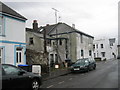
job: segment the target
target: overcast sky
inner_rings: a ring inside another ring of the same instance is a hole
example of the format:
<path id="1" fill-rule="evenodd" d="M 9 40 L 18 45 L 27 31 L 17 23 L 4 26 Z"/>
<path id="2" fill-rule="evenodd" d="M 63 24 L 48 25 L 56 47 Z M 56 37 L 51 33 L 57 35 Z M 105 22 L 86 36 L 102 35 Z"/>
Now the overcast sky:
<path id="1" fill-rule="evenodd" d="M 33 20 L 38 20 L 39 26 L 49 24 L 55 24 L 55 11 L 51 8 L 54 8 L 58 10 L 59 12 L 57 13 L 58 17 L 58 21 L 61 22 L 65 23 L 71 26 L 73 25 L 71 24 L 75 24 L 75 28 L 79 30 L 95 37 L 96 38 L 100 37 L 101 38 L 107 37 L 111 38 L 119 36 L 118 35 L 118 1 L 120 0 L 28 0 L 9 0 L 9 3 L 8 0 L 0 0 L 10 7 L 15 10 L 28 19 L 26 23 L 26 27 L 32 27 L 32 24 Z"/>

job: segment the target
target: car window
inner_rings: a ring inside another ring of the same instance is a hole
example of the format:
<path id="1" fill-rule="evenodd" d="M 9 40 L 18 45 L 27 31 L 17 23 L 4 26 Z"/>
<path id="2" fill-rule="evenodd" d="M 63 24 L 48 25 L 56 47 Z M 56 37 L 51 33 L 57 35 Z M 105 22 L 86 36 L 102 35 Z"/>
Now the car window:
<path id="1" fill-rule="evenodd" d="M 10 75 L 19 74 L 17 73 L 21 70 L 15 67 L 6 65 L 2 65 L 3 69 L 4 69 L 5 73 Z"/>
<path id="2" fill-rule="evenodd" d="M 89 61 L 87 60 L 85 60 L 85 65 L 89 65 Z"/>
<path id="3" fill-rule="evenodd" d="M 2 75 L 5 75 L 5 72 L 2 67 Z"/>

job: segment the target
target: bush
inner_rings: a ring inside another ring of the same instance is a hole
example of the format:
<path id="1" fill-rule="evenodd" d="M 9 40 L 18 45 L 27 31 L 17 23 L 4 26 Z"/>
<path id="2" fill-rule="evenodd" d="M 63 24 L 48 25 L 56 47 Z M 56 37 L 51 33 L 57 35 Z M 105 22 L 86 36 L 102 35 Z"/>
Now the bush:
<path id="1" fill-rule="evenodd" d="M 43 64 L 41 66 L 41 72 L 44 73 L 48 73 L 49 71 L 49 67 L 47 65 Z"/>

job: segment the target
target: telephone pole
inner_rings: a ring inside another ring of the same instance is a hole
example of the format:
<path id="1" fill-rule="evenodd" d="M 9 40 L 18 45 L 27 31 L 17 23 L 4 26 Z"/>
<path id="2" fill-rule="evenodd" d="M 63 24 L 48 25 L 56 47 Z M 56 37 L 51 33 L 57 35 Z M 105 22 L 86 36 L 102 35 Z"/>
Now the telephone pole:
<path id="1" fill-rule="evenodd" d="M 56 62 L 58 65 L 58 55 L 59 57 L 58 52 L 58 42 L 57 37 L 58 39 L 57 32 L 57 27 L 56 30 L 56 55 L 57 53 L 56 58 L 55 64 Z M 52 8 L 55 12 L 55 16 L 56 20 L 55 19 L 56 22 L 56 26 L 57 24 L 57 12 L 59 12 L 57 9 L 53 8 Z"/>

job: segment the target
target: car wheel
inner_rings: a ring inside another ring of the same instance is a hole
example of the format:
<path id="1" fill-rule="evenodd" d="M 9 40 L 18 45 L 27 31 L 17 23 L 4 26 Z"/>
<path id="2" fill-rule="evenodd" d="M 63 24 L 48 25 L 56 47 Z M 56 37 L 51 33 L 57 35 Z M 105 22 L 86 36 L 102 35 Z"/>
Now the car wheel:
<path id="1" fill-rule="evenodd" d="M 95 64 L 93 69 L 95 70 L 96 68 Z"/>
<path id="2" fill-rule="evenodd" d="M 39 90 L 40 84 L 38 81 L 38 79 L 37 81 L 36 79 L 32 81 L 32 90 Z"/>

